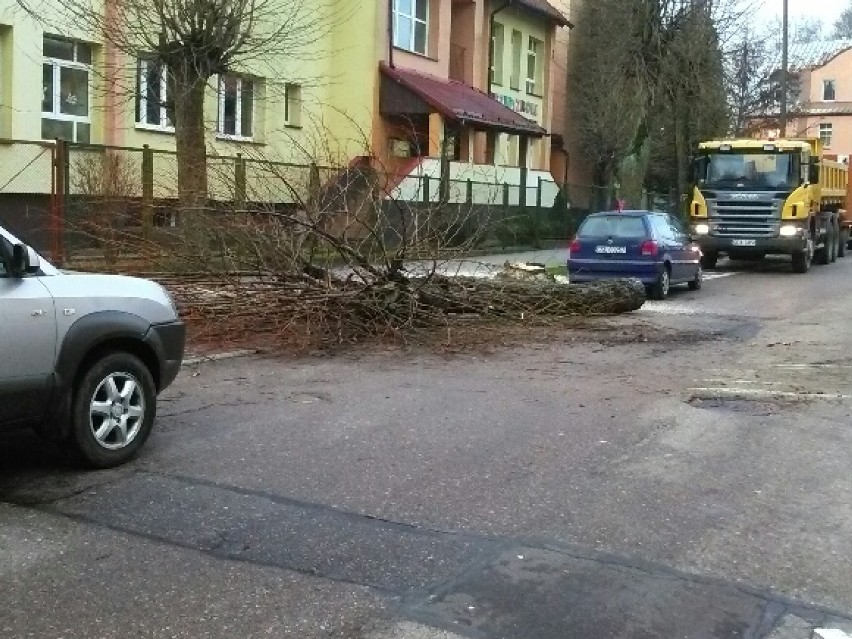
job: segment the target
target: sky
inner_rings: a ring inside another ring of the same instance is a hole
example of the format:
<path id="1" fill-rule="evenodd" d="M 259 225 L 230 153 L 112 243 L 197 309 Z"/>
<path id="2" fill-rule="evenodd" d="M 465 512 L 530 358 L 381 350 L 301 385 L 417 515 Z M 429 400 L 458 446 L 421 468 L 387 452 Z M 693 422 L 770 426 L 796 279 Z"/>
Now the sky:
<path id="1" fill-rule="evenodd" d="M 849 0 L 789 0 L 789 8 L 791 19 L 806 17 L 814 17 L 819 18 L 829 27 L 834 23 L 838 14 L 845 8 L 849 6 Z M 764 6 L 760 13 L 761 20 L 768 22 L 776 16 L 781 16 L 783 4 L 781 0 L 763 0 Z"/>

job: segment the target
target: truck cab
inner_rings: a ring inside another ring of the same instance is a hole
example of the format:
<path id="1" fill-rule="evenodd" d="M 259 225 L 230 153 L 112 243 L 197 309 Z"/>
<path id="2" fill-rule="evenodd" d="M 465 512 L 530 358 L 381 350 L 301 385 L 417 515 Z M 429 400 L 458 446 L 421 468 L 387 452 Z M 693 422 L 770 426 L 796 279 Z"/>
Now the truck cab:
<path id="1" fill-rule="evenodd" d="M 714 268 L 720 253 L 734 259 L 761 258 L 768 254 L 791 255 L 794 271 L 806 272 L 813 261 L 827 263 L 844 254 L 848 232 L 841 213 L 846 191 L 846 166 L 823 159 L 819 140 L 727 140 L 701 143 L 694 164 L 694 190 L 690 208 L 691 234 L 702 249 L 704 268 Z"/>

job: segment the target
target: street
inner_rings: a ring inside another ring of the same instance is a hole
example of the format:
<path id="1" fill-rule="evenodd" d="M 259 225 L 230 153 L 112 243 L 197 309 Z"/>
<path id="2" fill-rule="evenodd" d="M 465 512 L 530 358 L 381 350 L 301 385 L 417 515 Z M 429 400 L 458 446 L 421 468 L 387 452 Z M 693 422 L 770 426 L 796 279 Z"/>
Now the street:
<path id="1" fill-rule="evenodd" d="M 722 262 L 698 293 L 683 289 L 630 315 L 604 319 L 523 345 L 449 356 L 391 351 L 281 360 L 249 357 L 189 365 L 163 397 L 153 436 L 137 461 L 112 471 L 80 472 L 53 449 L 26 433 L 0 435 L 0 638 L 250 637 L 635 639 L 672 638 L 834 639 L 852 636 L 852 330 L 852 257 L 799 276 L 782 260 L 756 264 Z"/>

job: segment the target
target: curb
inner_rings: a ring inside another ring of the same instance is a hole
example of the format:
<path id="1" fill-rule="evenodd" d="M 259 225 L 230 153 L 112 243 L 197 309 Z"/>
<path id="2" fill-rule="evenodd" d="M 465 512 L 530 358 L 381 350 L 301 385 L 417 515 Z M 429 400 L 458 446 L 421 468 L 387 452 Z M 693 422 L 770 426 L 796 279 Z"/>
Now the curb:
<path id="1" fill-rule="evenodd" d="M 210 362 L 233 359 L 255 355 L 259 352 L 254 349 L 246 349 L 240 350 L 213 354 L 202 356 L 192 357 L 184 359 L 181 365 L 184 367 Z"/>

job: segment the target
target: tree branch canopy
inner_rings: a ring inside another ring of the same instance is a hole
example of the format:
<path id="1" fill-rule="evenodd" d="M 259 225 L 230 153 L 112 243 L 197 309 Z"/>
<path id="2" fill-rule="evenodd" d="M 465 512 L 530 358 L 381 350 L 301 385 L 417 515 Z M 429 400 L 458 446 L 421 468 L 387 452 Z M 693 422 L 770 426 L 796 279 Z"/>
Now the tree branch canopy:
<path id="1" fill-rule="evenodd" d="M 210 78 L 217 75 L 250 72 L 252 66 L 263 62 L 280 74 L 281 63 L 320 56 L 323 39 L 338 24 L 331 10 L 331 0 L 106 0 L 102 3 L 91 0 L 64 0 L 61 7 L 53 0 L 17 0 L 18 4 L 48 30 L 63 34 L 66 25 L 74 24 L 91 37 L 125 56 L 135 66 L 137 57 L 142 54 L 166 69 L 174 89 L 173 115 L 178 163 L 178 191 L 182 208 L 191 211 L 204 207 L 208 194 L 204 108 L 205 88 Z"/>

